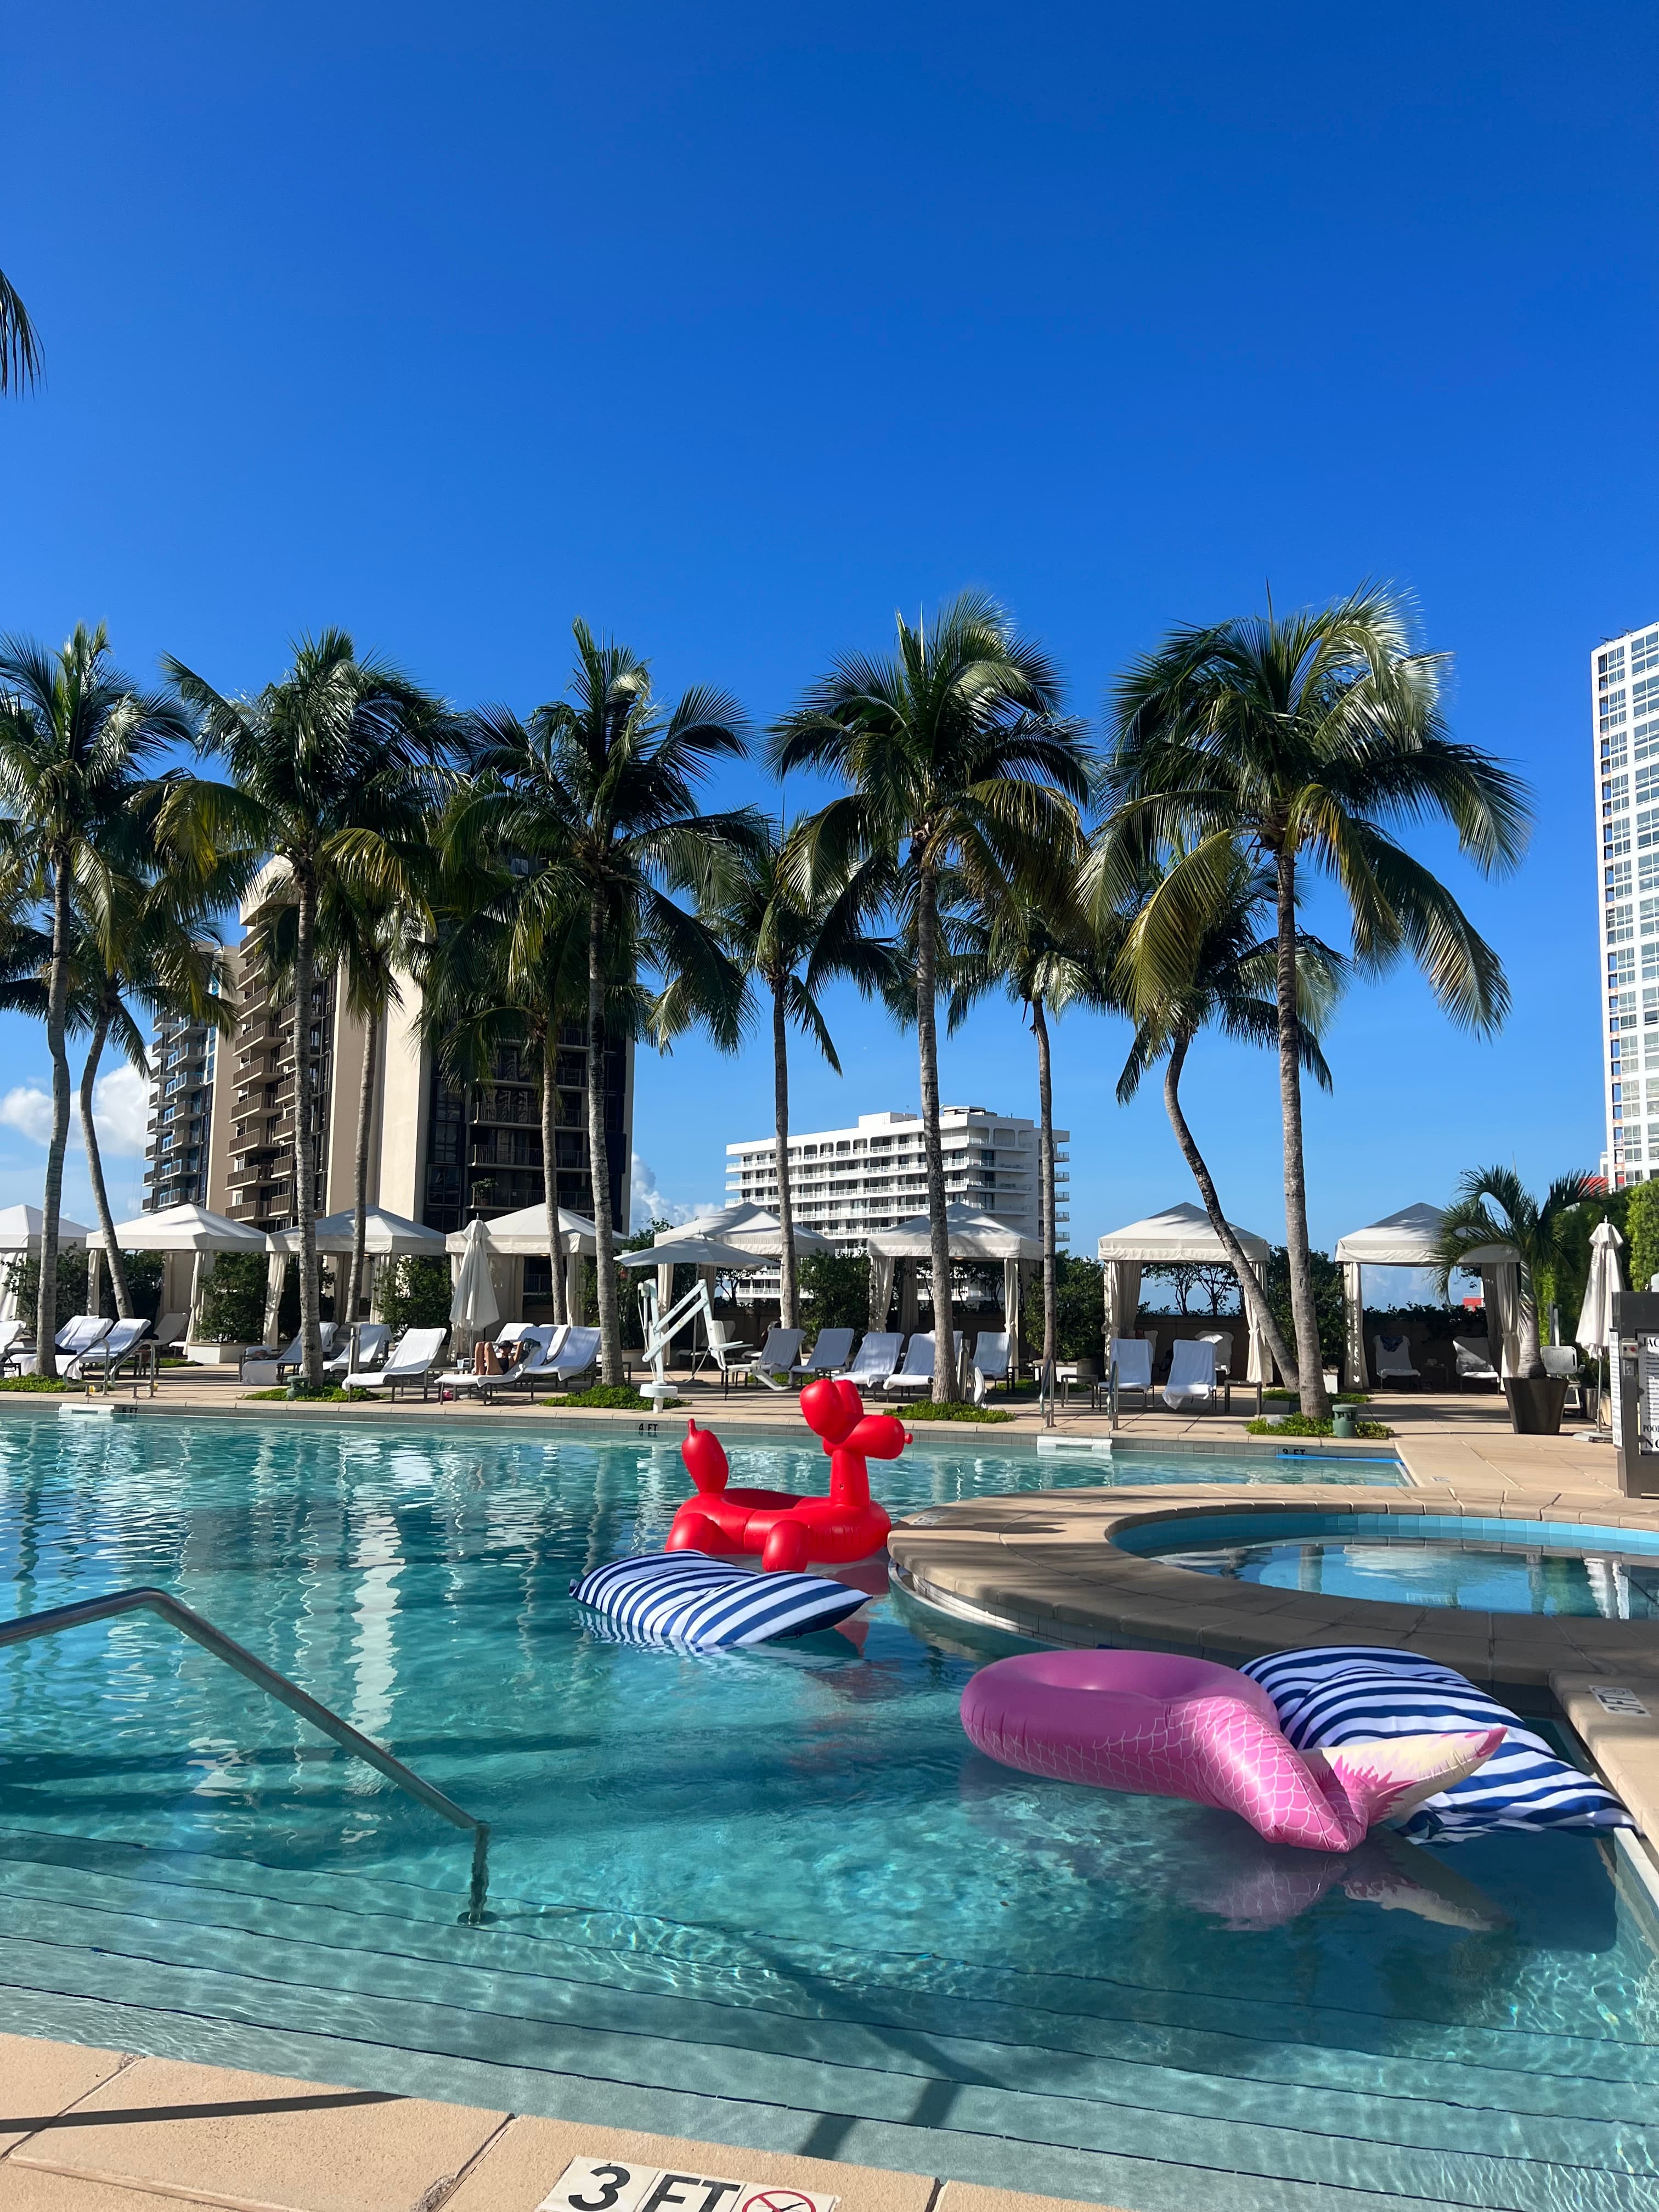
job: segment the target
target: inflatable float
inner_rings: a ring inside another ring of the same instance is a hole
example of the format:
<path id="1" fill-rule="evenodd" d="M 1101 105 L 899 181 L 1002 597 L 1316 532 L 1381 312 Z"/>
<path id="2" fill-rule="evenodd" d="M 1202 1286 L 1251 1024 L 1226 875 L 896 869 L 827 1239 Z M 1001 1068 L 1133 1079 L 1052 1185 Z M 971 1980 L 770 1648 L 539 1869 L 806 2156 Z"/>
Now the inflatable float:
<path id="1" fill-rule="evenodd" d="M 569 1584 L 572 1598 L 599 1613 L 627 1640 L 677 1645 L 700 1650 L 731 1649 L 804 1636 L 837 1626 L 867 1601 L 867 1592 L 828 1578 L 795 1573 L 757 1574 L 751 1570 L 694 1554 L 641 1554 L 606 1564 Z"/>
<path id="2" fill-rule="evenodd" d="M 962 1696 L 961 1719 L 970 1741 L 994 1759 L 1027 1772 L 1104 1788 L 1178 1797 L 1237 1814 L 1267 1840 L 1323 1851 L 1351 1851 L 1375 1825 L 1405 1819 L 1423 1802 L 1476 1771 L 1504 1741 L 1503 1727 L 1389 1737 L 1323 1749 L 1296 1750 L 1283 1731 L 1273 1700 L 1261 1685 L 1228 1667 L 1174 1655 L 1100 1650 L 1039 1652 L 994 1662 L 973 1676 Z"/>
<path id="3" fill-rule="evenodd" d="M 678 1508 L 666 1542 L 669 1552 L 758 1554 L 764 1572 L 799 1571 L 811 1561 L 839 1565 L 866 1559 L 884 1549 L 891 1524 L 887 1512 L 870 1497 L 867 1458 L 896 1459 L 912 1439 L 900 1421 L 890 1415 L 865 1415 L 860 1396 L 850 1383 L 826 1377 L 809 1386 L 800 1395 L 800 1412 L 831 1459 L 829 1495 L 804 1497 L 757 1488 L 730 1486 L 728 1459 L 717 1437 L 690 1419 L 680 1452 L 698 1494 Z"/>

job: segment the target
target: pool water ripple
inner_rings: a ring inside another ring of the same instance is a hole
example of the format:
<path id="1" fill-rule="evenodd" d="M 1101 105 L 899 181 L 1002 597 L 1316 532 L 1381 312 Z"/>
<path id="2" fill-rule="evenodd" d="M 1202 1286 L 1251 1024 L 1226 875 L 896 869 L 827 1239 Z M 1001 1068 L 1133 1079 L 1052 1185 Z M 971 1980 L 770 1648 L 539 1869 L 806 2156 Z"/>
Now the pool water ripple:
<path id="1" fill-rule="evenodd" d="M 1165 2170 L 1203 2169 L 1208 2203 L 1231 2212 L 1277 2212 L 1303 2185 L 1358 2191 L 1358 2201 L 1635 2207 L 1656 2185 L 1645 2129 L 1659 2107 L 1659 1978 L 1641 1923 L 1594 1838 L 1500 1837 L 1431 1852 L 1378 1837 L 1342 1859 L 1275 1849 L 1202 1808 L 1047 1784 L 994 1766 L 968 1746 L 956 1708 L 975 1660 L 873 1602 L 860 1636 L 697 1658 L 607 1641 L 568 1602 L 568 1581 L 598 1561 L 659 1543 L 687 1485 L 673 1445 L 325 1426 L 0 1420 L 0 1565 L 16 1613 L 142 1581 L 171 1589 L 493 1824 L 493 1926 L 453 1925 L 465 1854 L 454 1834 L 154 1620 L 135 1617 L 0 1655 L 0 1982 L 19 1986 L 103 1995 L 140 1984 L 162 2010 L 208 2009 L 298 2039 L 350 2036 L 532 2076 L 536 2068 L 848 2116 L 844 2154 L 896 2160 L 921 2113 L 945 2169 L 1153 2206 L 1182 2200 Z M 1099 1486 L 1109 1468 L 919 1448 L 877 1480 L 893 1512 L 1017 1488 Z M 822 1454 L 732 1444 L 739 1480 L 819 1488 Z M 45 1947 L 70 1927 L 84 1947 L 73 1969 Z"/>

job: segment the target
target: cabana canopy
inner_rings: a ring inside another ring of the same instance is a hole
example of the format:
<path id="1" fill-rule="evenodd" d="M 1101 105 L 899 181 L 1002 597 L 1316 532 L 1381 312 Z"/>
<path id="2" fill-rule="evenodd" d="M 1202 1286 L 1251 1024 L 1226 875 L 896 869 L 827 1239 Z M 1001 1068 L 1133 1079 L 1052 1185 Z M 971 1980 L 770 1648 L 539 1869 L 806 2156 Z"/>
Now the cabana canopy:
<path id="1" fill-rule="evenodd" d="M 24 1252 L 39 1256 L 43 1216 L 40 1208 L 20 1204 L 0 1209 L 0 1253 Z M 58 1230 L 59 1246 L 74 1248 L 86 1245 L 89 1233 L 86 1227 L 60 1214 Z"/>
<path id="2" fill-rule="evenodd" d="M 668 1244 L 688 1236 L 705 1237 L 760 1257 L 776 1257 L 781 1250 L 781 1226 L 779 1218 L 751 1202 L 738 1202 L 658 1232 L 657 1244 Z M 797 1254 L 827 1254 L 835 1251 L 834 1240 L 797 1221 L 793 1225 L 793 1242 Z"/>
<path id="3" fill-rule="evenodd" d="M 1441 1232 L 1442 1210 L 1424 1201 L 1407 1206 L 1365 1228 L 1349 1232 L 1338 1241 L 1334 1256 L 1343 1269 L 1345 1308 L 1344 1387 L 1361 1391 L 1368 1387 L 1369 1377 L 1364 1337 L 1364 1267 L 1367 1266 L 1428 1267 L 1437 1265 Z"/>
<path id="4" fill-rule="evenodd" d="M 537 1204 L 483 1223 L 489 1249 L 492 1254 L 510 1256 L 550 1256 L 547 1209 L 544 1204 Z M 562 1208 L 557 1211 L 561 1247 L 567 1255 L 593 1255 L 597 1249 L 593 1221 Z M 451 1256 L 459 1256 L 465 1252 L 467 1231 L 464 1229 L 450 1234 L 443 1242 Z"/>
<path id="5" fill-rule="evenodd" d="M 193 1203 L 184 1203 L 114 1224 L 112 1239 L 120 1250 L 210 1253 L 269 1250 L 266 1234 L 248 1224 L 237 1222 Z M 90 1248 L 101 1250 L 109 1249 L 102 1230 L 88 1231 L 85 1241 Z"/>
<path id="6" fill-rule="evenodd" d="M 1106 1340 L 1132 1334 L 1139 1310 L 1143 1267 L 1182 1263 L 1231 1266 L 1231 1258 L 1202 1207 L 1184 1201 L 1099 1238 L 1097 1253 L 1103 1264 Z M 1229 1224 L 1259 1280 L 1270 1254 L 1267 1242 L 1258 1234 Z M 1253 1382 L 1270 1379 L 1270 1364 L 1266 1345 L 1254 1324 L 1249 1326 L 1247 1378 Z"/>
<path id="7" fill-rule="evenodd" d="M 378 1206 L 369 1206 L 365 1216 L 365 1252 L 372 1257 L 441 1256 L 447 1249 L 444 1234 Z M 349 1255 L 353 1250 L 355 1216 L 350 1209 L 320 1218 L 315 1224 L 316 1249 L 320 1254 Z M 270 1232 L 269 1241 L 273 1251 L 289 1257 L 299 1256 L 301 1239 L 297 1226 Z"/>
<path id="8" fill-rule="evenodd" d="M 1021 1267 L 1042 1260 L 1041 1241 L 1011 1228 L 975 1208 L 956 1202 L 946 1206 L 950 1256 L 954 1260 L 1003 1265 L 1003 1320 L 1012 1339 L 1018 1342 Z M 901 1259 L 927 1260 L 932 1256 L 930 1218 L 924 1213 L 871 1235 L 867 1243 L 871 1271 L 870 1312 L 872 1328 L 884 1327 L 891 1296 L 896 1263 Z"/>
<path id="9" fill-rule="evenodd" d="M 714 1271 L 740 1272 L 755 1267 L 757 1255 L 718 1239 L 694 1234 L 688 1226 L 648 1248 L 617 1255 L 619 1264 L 631 1269 L 651 1268 L 670 1269 L 680 1264 Z"/>

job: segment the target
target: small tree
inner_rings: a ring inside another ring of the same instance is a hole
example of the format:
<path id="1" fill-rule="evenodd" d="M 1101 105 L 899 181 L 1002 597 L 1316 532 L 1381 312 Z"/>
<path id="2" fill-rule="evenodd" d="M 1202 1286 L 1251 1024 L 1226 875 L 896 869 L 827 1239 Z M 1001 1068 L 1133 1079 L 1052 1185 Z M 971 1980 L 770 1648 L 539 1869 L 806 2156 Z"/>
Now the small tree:
<path id="1" fill-rule="evenodd" d="M 1512 1167 L 1471 1169 L 1461 1179 L 1451 1203 L 1443 1214 L 1437 1265 L 1437 1286 L 1443 1296 L 1449 1290 L 1450 1275 L 1466 1264 L 1463 1255 L 1487 1245 L 1505 1245 L 1514 1249 L 1518 1263 L 1516 1375 L 1522 1381 L 1543 1376 L 1537 1281 L 1543 1273 L 1558 1266 L 1565 1249 L 1564 1232 L 1571 1213 L 1595 1194 L 1591 1177 L 1574 1172 L 1554 1179 L 1541 1202 L 1528 1191 Z M 1490 1349 L 1495 1364 L 1500 1349 L 1494 1340 Z"/>

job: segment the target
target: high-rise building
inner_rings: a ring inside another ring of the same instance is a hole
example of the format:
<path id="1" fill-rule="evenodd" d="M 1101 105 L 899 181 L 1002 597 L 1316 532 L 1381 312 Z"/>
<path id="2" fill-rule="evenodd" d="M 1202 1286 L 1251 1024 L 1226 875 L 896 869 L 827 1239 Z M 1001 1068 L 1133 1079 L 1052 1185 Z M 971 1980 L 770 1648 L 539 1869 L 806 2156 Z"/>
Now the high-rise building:
<path id="1" fill-rule="evenodd" d="M 487 1219 L 543 1200 L 540 1084 L 510 1051 L 501 1054 L 488 1081 L 457 1085 L 445 1077 L 420 1029 L 418 989 L 406 976 L 381 1031 L 370 1117 L 368 1201 L 447 1233 L 477 1213 Z M 234 957 L 237 1028 L 222 1046 L 219 1108 L 214 1119 L 207 1204 L 266 1231 L 295 1222 L 295 998 L 270 993 L 258 961 L 246 942 Z M 316 1111 L 316 1212 L 325 1215 L 351 1206 L 367 1041 L 367 1026 L 345 1001 L 337 975 L 324 975 L 313 983 L 309 1026 Z M 568 1210 L 591 1217 L 593 1200 L 588 1174 L 586 1035 L 580 1028 L 562 1036 L 556 1059 L 557 1200 Z M 621 1043 L 604 1054 L 612 1224 L 625 1233 L 629 1212 L 633 1062 L 631 1043 Z M 241 908 L 245 931 L 285 896 L 286 872 L 273 866 L 259 877 Z"/>
<path id="2" fill-rule="evenodd" d="M 1645 1180 L 1659 1170 L 1659 625 L 1605 641 L 1591 655 L 1592 721 L 1601 835 L 1601 953 L 1606 994 L 1603 1019 L 1606 1147 L 1601 1167 L 1611 1188 Z"/>
<path id="3" fill-rule="evenodd" d="M 155 1212 L 182 1203 L 206 1204 L 216 1073 L 220 1039 L 214 1029 L 181 1018 L 164 1017 L 157 1022 L 151 1049 L 152 1083 L 147 1131 L 142 1211 Z"/>
<path id="4" fill-rule="evenodd" d="M 891 1227 L 927 1210 L 926 1163 L 921 1116 L 912 1112 L 885 1112 L 860 1116 L 855 1127 L 789 1135 L 792 1205 L 797 1222 L 832 1238 L 848 1254 L 861 1253 L 870 1231 Z M 1039 1133 L 1033 1121 L 974 1107 L 945 1107 L 940 1115 L 947 1201 L 963 1203 L 1030 1237 L 1040 1235 Z M 770 1135 L 727 1145 L 727 1196 L 774 1209 L 778 1202 L 775 1138 Z M 1056 1239 L 1062 1247 L 1069 1241 L 1066 1206 L 1067 1130 L 1055 1131 L 1057 1170 Z"/>

